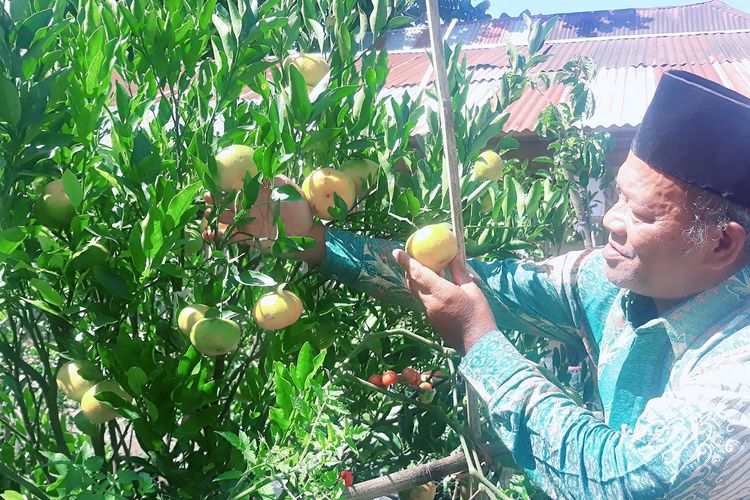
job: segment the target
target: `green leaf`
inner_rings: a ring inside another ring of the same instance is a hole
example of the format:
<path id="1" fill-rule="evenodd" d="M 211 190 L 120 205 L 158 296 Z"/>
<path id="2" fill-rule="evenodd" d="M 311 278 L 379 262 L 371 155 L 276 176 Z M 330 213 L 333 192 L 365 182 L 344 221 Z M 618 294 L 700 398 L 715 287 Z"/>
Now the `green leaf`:
<path id="1" fill-rule="evenodd" d="M 62 177 L 63 189 L 73 205 L 78 208 L 82 202 L 83 198 L 83 188 L 80 182 L 72 171 L 68 170 L 64 170 Z"/>
<path id="2" fill-rule="evenodd" d="M 282 364 L 277 362 L 276 366 L 274 379 L 275 387 L 276 403 L 285 415 L 290 415 L 293 407 L 293 397 L 294 391 L 293 387 L 285 376 L 285 372 L 288 373 L 286 369 Z"/>
<path id="3" fill-rule="evenodd" d="M 387 20 L 387 0 L 373 0 L 373 9 L 370 15 L 369 22 L 371 30 L 374 34 L 378 35 L 384 26 Z"/>
<path id="4" fill-rule="evenodd" d="M 307 377 L 311 372 L 313 368 L 313 363 L 312 348 L 309 342 L 305 342 L 298 355 L 297 365 L 292 374 L 294 379 L 295 385 L 301 390 L 305 389 Z"/>
<path id="5" fill-rule="evenodd" d="M 153 259 L 164 244 L 164 233 L 162 227 L 162 223 L 161 212 L 154 205 L 140 225 L 142 230 L 141 239 L 141 246 L 143 253 L 147 259 Z"/>
<path id="6" fill-rule="evenodd" d="M 0 498 L 4 500 L 26 500 L 26 496 L 25 496 L 18 492 L 14 490 L 5 490 L 4 492 L 0 494 Z"/>
<path id="7" fill-rule="evenodd" d="M 0 120 L 4 121 L 14 126 L 17 125 L 21 117 L 21 105 L 18 90 L 14 84 L 4 76 L 0 75 Z"/>
<path id="8" fill-rule="evenodd" d="M 167 210 L 167 224 L 165 225 L 167 230 L 175 229 L 182 217 L 193 205 L 194 199 L 198 192 L 202 187 L 200 183 L 195 183 L 183 189 L 170 200 Z"/>
<path id="9" fill-rule="evenodd" d="M 244 451 L 242 443 L 239 437 L 235 434 L 231 432 L 223 431 L 216 431 L 216 433 L 222 437 L 234 447 L 240 451 Z"/>
<path id="10" fill-rule="evenodd" d="M 42 298 L 47 302 L 61 308 L 64 302 L 64 297 L 54 289 L 46 282 L 38 278 L 32 278 L 29 283 L 33 288 L 37 290 Z"/>
<path id="11" fill-rule="evenodd" d="M 143 387 L 148 381 L 148 377 L 144 370 L 137 366 L 133 366 L 127 370 L 127 376 L 128 384 L 134 395 L 139 396 L 142 392 Z"/>
<path id="12" fill-rule="evenodd" d="M 303 198 L 299 191 L 292 185 L 287 184 L 280 187 L 273 189 L 271 195 L 271 199 L 275 201 L 286 202 L 294 202 L 301 201 Z"/>
<path id="13" fill-rule="evenodd" d="M 242 284 L 246 286 L 274 286 L 278 283 L 271 277 L 258 271 L 250 270 L 243 270 L 234 277 Z"/>
<path id="14" fill-rule="evenodd" d="M 549 157 L 545 156 L 537 156 L 532 159 L 532 162 L 537 163 L 541 163 L 553 165 L 554 163 L 553 159 Z"/>
<path id="15" fill-rule="evenodd" d="M 42 310 L 55 316 L 61 317 L 60 315 L 60 311 L 54 309 L 49 306 L 46 302 L 37 300 L 33 300 L 24 298 L 22 298 L 22 302 L 23 301 L 32 305 Z"/>
<path id="16" fill-rule="evenodd" d="M 231 64 L 237 49 L 237 44 L 236 40 L 232 34 L 231 26 L 220 16 L 215 13 L 212 17 L 213 22 L 218 32 L 229 64 Z"/>
<path id="17" fill-rule="evenodd" d="M 526 212 L 527 216 L 532 217 L 536 214 L 544 191 L 541 180 L 536 180 L 532 186 L 526 198 Z"/>
<path id="18" fill-rule="evenodd" d="M 26 239 L 28 235 L 25 229 L 21 227 L 15 227 L 0 231 L 0 257 L 9 255 Z"/>
<path id="19" fill-rule="evenodd" d="M 310 102 L 306 83 L 304 78 L 295 65 L 290 65 L 289 68 L 291 87 L 291 105 L 293 114 L 301 125 L 306 126 L 310 117 L 312 108 Z"/>

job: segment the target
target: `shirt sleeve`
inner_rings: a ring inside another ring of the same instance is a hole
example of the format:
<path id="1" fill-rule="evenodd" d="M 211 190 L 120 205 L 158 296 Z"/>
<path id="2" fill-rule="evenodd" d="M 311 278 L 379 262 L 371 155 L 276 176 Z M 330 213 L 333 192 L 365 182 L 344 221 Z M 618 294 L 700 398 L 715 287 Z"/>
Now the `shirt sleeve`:
<path id="1" fill-rule="evenodd" d="M 727 385 L 726 380 L 748 380 L 748 368 L 741 369 L 744 378 L 738 378 L 738 366 L 728 366 L 714 371 L 710 378 L 703 371 L 679 386 L 650 401 L 633 428 L 613 429 L 574 402 L 549 381 L 498 332 L 491 332 L 478 341 L 463 360 L 460 371 L 488 407 L 493 428 L 525 473 L 550 496 L 570 498 L 735 498 L 738 492 L 747 495 L 748 455 L 747 435 L 750 430 L 750 391 Z"/>
<path id="2" fill-rule="evenodd" d="M 587 329 L 585 305 L 581 304 L 576 282 L 579 271 L 587 266 L 591 251 L 573 252 L 538 263 L 525 260 L 509 259 L 486 262 L 470 258 L 468 262 L 489 302 L 499 328 L 505 331 L 516 330 L 574 344 L 580 343 L 582 330 Z M 406 284 L 404 273 L 390 254 L 394 248 L 403 248 L 403 244 L 383 240 L 367 238 L 343 231 L 328 229 L 326 235 L 326 256 L 318 271 L 349 286 L 382 300 L 403 305 L 415 310 L 422 309 L 421 303 L 415 300 Z M 601 294 L 590 294 L 588 303 L 600 303 Z M 598 317 L 602 314 L 597 310 L 594 317 Z"/>

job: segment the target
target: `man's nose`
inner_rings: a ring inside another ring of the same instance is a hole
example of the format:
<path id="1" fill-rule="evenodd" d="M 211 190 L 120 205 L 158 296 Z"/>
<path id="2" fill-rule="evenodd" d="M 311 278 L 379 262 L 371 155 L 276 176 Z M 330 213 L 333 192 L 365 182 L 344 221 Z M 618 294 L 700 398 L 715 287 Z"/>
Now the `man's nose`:
<path id="1" fill-rule="evenodd" d="M 623 215 L 624 204 L 622 201 L 618 201 L 615 205 L 610 208 L 605 214 L 602 222 L 605 228 L 615 235 L 626 235 L 626 227 Z"/>

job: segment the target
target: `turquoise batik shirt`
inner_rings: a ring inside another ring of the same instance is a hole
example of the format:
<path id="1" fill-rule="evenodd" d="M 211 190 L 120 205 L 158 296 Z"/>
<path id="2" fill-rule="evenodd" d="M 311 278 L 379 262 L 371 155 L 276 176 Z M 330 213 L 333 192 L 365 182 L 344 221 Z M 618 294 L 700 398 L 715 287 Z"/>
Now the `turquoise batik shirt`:
<path id="1" fill-rule="evenodd" d="M 499 328 L 537 334 L 585 347 L 593 364 L 605 421 L 578 405 L 541 374 L 499 331 L 490 332 L 476 343 L 461 362 L 460 371 L 488 407 L 494 429 L 526 474 L 550 496 L 558 498 L 727 498 L 750 497 L 750 265 L 716 287 L 700 293 L 664 315 L 659 317 L 651 300 L 610 284 L 604 274 L 604 261 L 599 250 L 566 254 L 540 263 L 517 260 L 486 262 L 473 260 L 469 262 L 491 306 Z M 396 243 L 362 237 L 331 229 L 327 232 L 326 257 L 319 270 L 343 283 L 381 299 L 420 308 L 406 286 L 404 274 L 390 254 Z"/>

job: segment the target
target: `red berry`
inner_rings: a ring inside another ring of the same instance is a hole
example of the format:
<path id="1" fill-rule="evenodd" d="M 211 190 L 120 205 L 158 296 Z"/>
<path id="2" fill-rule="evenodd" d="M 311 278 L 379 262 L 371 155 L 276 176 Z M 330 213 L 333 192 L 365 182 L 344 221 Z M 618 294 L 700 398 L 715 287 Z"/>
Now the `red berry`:
<path id="1" fill-rule="evenodd" d="M 425 391 L 432 391 L 433 389 L 432 384 L 428 382 L 421 382 L 419 385 L 420 388 Z"/>
<path id="2" fill-rule="evenodd" d="M 377 374 L 373 374 L 368 377 L 367 381 L 372 384 L 378 387 L 383 387 L 383 380 L 381 375 Z"/>
<path id="3" fill-rule="evenodd" d="M 394 385 L 398 382 L 398 378 L 397 373 L 391 370 L 387 370 L 382 376 L 382 382 L 384 386 L 390 386 Z"/>
<path id="4" fill-rule="evenodd" d="M 404 384 L 414 387 L 418 386 L 420 382 L 421 378 L 420 373 L 412 368 L 408 367 L 401 372 L 401 378 Z"/>
<path id="5" fill-rule="evenodd" d="M 347 488 L 353 485 L 354 481 L 353 475 L 351 471 L 347 470 L 343 470 L 340 474 L 340 479 L 344 484 Z"/>

